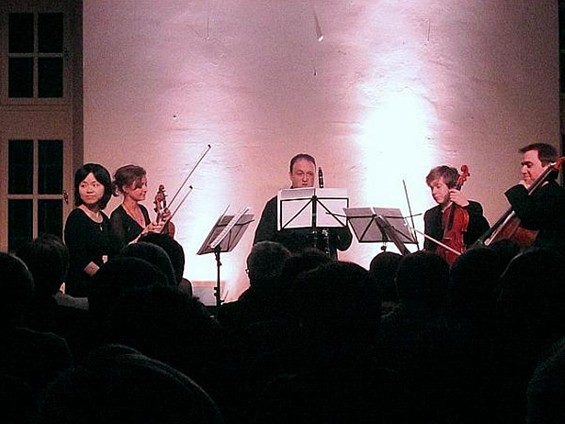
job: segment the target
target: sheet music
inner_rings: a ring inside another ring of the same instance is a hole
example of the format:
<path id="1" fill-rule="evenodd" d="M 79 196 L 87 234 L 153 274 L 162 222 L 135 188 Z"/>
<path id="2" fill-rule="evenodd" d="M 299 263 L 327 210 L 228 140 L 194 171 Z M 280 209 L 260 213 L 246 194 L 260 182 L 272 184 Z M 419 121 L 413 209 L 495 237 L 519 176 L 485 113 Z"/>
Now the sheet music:
<path id="1" fill-rule="evenodd" d="M 410 231 L 407 225 L 404 217 L 401 212 L 399 208 L 390 208 L 374 207 L 374 213 L 378 216 L 386 219 L 401 238 L 403 242 L 408 243 L 416 243 L 416 240 L 413 235 Z"/>
<path id="2" fill-rule="evenodd" d="M 240 219 L 249 209 L 249 207 L 244 207 L 241 211 L 237 213 L 220 233 L 210 244 L 210 248 L 214 249 L 216 247 L 220 244 L 229 232 L 237 223 Z"/>
<path id="3" fill-rule="evenodd" d="M 348 206 L 349 202 L 346 189 L 338 188 L 313 188 L 286 189 L 278 191 L 277 200 L 277 230 L 301 228 L 309 228 L 313 226 L 313 220 L 317 227 L 322 227 L 326 228 L 347 226 L 345 220 L 340 219 L 343 208 Z M 316 208 L 316 213 L 314 213 L 314 201 Z"/>
<path id="4" fill-rule="evenodd" d="M 416 243 L 416 239 L 407 227 L 404 217 L 399 208 L 363 207 L 355 208 L 343 208 L 349 223 L 359 242 L 377 242 L 386 239 L 382 231 L 381 225 L 384 219 L 385 224 L 390 225 L 390 230 L 395 232 L 395 235 L 404 243 Z"/>

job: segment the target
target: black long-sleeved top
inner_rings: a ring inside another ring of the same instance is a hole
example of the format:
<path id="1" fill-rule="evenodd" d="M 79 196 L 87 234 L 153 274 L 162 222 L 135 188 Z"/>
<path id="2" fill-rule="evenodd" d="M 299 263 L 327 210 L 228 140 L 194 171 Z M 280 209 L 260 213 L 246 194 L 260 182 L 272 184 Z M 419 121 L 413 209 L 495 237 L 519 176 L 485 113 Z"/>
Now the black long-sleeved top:
<path id="1" fill-rule="evenodd" d="M 140 235 L 144 228 L 124 210 L 123 205 L 119 205 L 110 215 L 111 228 L 114 235 L 123 247 Z M 143 214 L 145 225 L 146 226 L 150 223 L 150 219 L 148 211 L 141 203 L 139 206 Z"/>
<path id="2" fill-rule="evenodd" d="M 109 218 L 102 212 L 102 222 L 98 223 L 89 218 L 80 208 L 76 208 L 69 215 L 66 221 L 64 232 L 64 239 L 69 251 L 69 269 L 65 284 L 67 293 L 72 296 L 79 297 L 87 297 L 90 292 L 90 276 L 83 270 L 91 261 L 99 266 L 103 265 L 104 261 L 113 256 L 117 250 L 116 242 L 111 233 Z"/>
<path id="3" fill-rule="evenodd" d="M 489 226 L 488 222 L 483 215 L 483 209 L 480 203 L 473 201 L 469 201 L 469 205 L 465 208 L 469 214 L 469 222 L 467 230 L 463 235 L 463 240 L 466 246 L 473 244 L 476 240 L 488 230 Z M 444 230 L 442 224 L 442 213 L 441 206 L 438 205 L 424 212 L 424 233 L 439 241 L 443 239 Z M 424 249 L 430 251 L 436 251 L 437 244 L 426 238 L 424 242 Z"/>

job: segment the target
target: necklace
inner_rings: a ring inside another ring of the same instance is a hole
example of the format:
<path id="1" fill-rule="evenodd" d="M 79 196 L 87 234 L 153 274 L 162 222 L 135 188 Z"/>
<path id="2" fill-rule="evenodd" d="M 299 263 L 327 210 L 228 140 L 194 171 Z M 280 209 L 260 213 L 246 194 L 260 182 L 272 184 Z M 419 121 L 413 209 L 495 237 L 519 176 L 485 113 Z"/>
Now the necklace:
<path id="1" fill-rule="evenodd" d="M 90 219 L 96 223 L 101 225 L 103 221 L 101 212 L 98 210 L 94 211 L 83 205 L 80 205 L 79 208 L 83 210 L 83 211 Z"/>

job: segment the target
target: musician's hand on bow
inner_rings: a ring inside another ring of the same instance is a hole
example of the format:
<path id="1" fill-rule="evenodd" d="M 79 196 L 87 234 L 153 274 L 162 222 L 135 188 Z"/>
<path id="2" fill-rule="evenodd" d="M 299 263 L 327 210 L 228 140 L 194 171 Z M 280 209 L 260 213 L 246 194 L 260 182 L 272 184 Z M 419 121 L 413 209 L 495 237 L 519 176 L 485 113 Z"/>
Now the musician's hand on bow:
<path id="1" fill-rule="evenodd" d="M 450 196 L 450 200 L 455 204 L 461 207 L 466 207 L 470 204 L 467 198 L 461 191 L 454 188 L 449 190 Z"/>
<path id="2" fill-rule="evenodd" d="M 161 233 L 162 230 L 164 225 L 163 223 L 152 222 L 145 227 L 141 234 L 141 235 L 145 235 L 149 233 Z"/>
<path id="3" fill-rule="evenodd" d="M 168 208 L 164 208 L 161 213 L 160 218 L 160 222 L 164 224 L 168 222 L 171 217 L 172 213 L 171 212 Z"/>

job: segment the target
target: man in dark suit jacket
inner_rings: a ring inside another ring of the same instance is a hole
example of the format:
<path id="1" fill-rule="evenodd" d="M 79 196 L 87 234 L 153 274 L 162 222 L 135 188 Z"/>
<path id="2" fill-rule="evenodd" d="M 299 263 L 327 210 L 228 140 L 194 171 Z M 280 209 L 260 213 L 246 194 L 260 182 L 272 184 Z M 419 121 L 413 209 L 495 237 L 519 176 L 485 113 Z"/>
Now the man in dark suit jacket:
<path id="1" fill-rule="evenodd" d="M 523 228 L 539 231 L 533 243 L 534 246 L 550 248 L 565 253 L 565 189 L 556 182 L 560 162 L 555 147 L 544 143 L 533 143 L 522 148 L 518 151 L 523 154 L 521 165 L 522 178 L 519 183 L 507 190 L 505 194 L 518 218 Z"/>

